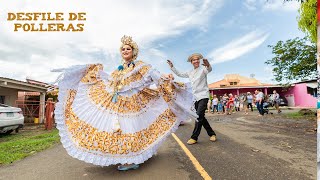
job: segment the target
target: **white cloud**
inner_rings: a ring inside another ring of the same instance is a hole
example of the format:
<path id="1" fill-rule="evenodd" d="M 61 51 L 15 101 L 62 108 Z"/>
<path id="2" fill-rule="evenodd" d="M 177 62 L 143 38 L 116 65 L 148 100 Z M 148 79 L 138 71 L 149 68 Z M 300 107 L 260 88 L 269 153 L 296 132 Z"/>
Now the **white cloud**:
<path id="1" fill-rule="evenodd" d="M 300 3 L 296 1 L 282 2 L 284 1 L 274 0 L 270 0 L 270 1 L 264 4 L 263 8 L 266 10 L 275 10 L 292 11 L 297 11 L 299 9 L 300 5 Z"/>
<path id="2" fill-rule="evenodd" d="M 238 14 L 233 16 L 225 22 L 219 25 L 222 29 L 223 28 L 233 27 L 238 24 L 240 20 L 243 16 L 243 14 L 241 13 Z"/>
<path id="3" fill-rule="evenodd" d="M 257 0 L 247 0 L 243 2 L 244 6 L 249 10 L 256 10 L 257 9 L 256 4 L 257 6 L 256 2 L 257 4 Z"/>
<path id="4" fill-rule="evenodd" d="M 264 76 L 259 78 L 261 79 L 261 81 L 265 83 L 277 84 L 277 83 L 274 79 L 273 70 L 272 72 L 273 68 L 274 67 L 266 65 L 263 70 L 264 70 Z"/>
<path id="5" fill-rule="evenodd" d="M 212 72 L 208 74 L 207 81 L 208 79 L 208 84 L 209 84 L 222 80 L 224 78 L 225 74 L 217 73 L 216 73 L 214 69 L 213 70 Z"/>
<path id="6" fill-rule="evenodd" d="M 282 0 L 245 0 L 243 3 L 243 4 L 247 9 L 252 11 L 253 10 L 273 11 L 297 11 L 299 8 L 300 7 L 300 3 L 296 1 L 291 1 L 285 2 Z"/>
<path id="7" fill-rule="evenodd" d="M 250 52 L 261 45 L 264 41 L 268 38 L 269 34 L 256 30 L 251 32 L 240 38 L 235 39 L 233 40 L 229 43 L 221 47 L 211 51 L 208 56 L 211 60 L 212 58 L 214 60 L 210 62 L 213 64 L 221 63 L 235 59 L 245 54 Z"/>
<path id="8" fill-rule="evenodd" d="M 6 70 L 0 72 L 0 76 L 8 76 L 22 80 L 27 76 L 31 76 L 38 80 L 47 82 L 55 78 L 57 74 L 48 72 L 53 68 L 65 67 L 70 65 L 90 63 L 103 63 L 108 71 L 115 69 L 120 61 L 119 49 L 121 37 L 125 34 L 131 35 L 138 44 L 141 50 L 140 55 L 143 57 L 155 57 L 154 59 L 166 57 L 165 53 L 158 50 L 154 43 L 162 39 L 181 34 L 193 28 L 205 29 L 209 19 L 223 4 L 222 0 L 214 1 L 206 0 L 196 1 L 170 0 L 157 1 L 159 0 L 132 1 L 128 0 L 124 1 L 114 1 L 108 0 L 104 1 L 96 0 L 88 1 L 84 0 L 80 0 L 75 3 L 70 1 L 58 0 L 25 1 L 15 0 L 4 0 L 1 2 L 7 6 L 0 6 L 0 20 L 1 24 L 0 33 L 0 63 Z M 40 12 L 63 12 L 66 14 L 69 12 L 86 12 L 85 31 L 80 33 L 64 32 L 13 32 L 13 23 L 6 20 L 8 12 Z M 23 64 L 25 68 L 20 68 Z"/>

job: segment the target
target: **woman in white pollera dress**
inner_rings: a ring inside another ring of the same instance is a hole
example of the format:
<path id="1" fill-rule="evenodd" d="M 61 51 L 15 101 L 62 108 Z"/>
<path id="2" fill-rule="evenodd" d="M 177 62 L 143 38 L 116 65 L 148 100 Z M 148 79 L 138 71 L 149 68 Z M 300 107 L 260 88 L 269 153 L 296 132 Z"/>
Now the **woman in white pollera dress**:
<path id="1" fill-rule="evenodd" d="M 121 170 L 137 169 L 139 165 L 154 155 L 157 149 L 166 137 L 178 128 L 180 122 L 191 118 L 196 120 L 197 116 L 193 108 L 193 96 L 190 84 L 174 82 L 172 75 L 162 75 L 149 64 L 136 60 L 138 53 L 138 46 L 129 36 L 125 36 L 121 39 L 122 43 L 120 50 L 124 63 L 121 65 L 110 75 L 103 71 L 103 66 L 100 64 L 95 64 L 74 66 L 65 70 L 63 79 L 59 83 L 59 94 L 55 112 L 56 121 L 62 143 L 69 155 L 80 160 L 97 165 L 104 166 L 122 164 L 117 168 Z M 155 84 L 158 89 L 150 89 L 149 86 Z"/>

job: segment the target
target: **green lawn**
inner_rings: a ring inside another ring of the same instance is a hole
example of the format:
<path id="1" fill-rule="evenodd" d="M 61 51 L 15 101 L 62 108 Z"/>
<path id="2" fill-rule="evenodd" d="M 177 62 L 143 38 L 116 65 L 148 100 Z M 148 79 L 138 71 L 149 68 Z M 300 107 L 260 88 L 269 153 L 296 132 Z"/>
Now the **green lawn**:
<path id="1" fill-rule="evenodd" d="M 298 112 L 292 112 L 284 114 L 287 118 L 298 119 L 305 119 L 312 120 L 316 120 L 317 118 L 316 116 L 311 114 L 307 115 L 304 115 Z"/>
<path id="2" fill-rule="evenodd" d="M 1 134 L 0 137 L 0 164 L 9 164 L 17 160 L 19 160 L 23 158 L 50 147 L 54 144 L 58 142 L 59 142 L 60 136 L 59 138 L 58 130 L 54 129 L 56 130 L 47 131 L 29 132 L 24 132 L 16 134 L 6 135 Z"/>

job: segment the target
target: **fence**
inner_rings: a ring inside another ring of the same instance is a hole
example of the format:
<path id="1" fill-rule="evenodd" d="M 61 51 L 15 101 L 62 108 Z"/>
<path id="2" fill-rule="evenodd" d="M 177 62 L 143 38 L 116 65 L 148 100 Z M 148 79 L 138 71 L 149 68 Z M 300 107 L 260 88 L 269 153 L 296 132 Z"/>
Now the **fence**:
<path id="1" fill-rule="evenodd" d="M 52 129 L 54 122 L 54 109 L 55 103 L 50 99 L 47 101 L 39 101 L 21 100 L 17 100 L 15 101 L 16 107 L 22 108 L 21 109 L 25 118 L 25 123 L 43 123 L 45 124 L 45 128 L 49 130 Z"/>

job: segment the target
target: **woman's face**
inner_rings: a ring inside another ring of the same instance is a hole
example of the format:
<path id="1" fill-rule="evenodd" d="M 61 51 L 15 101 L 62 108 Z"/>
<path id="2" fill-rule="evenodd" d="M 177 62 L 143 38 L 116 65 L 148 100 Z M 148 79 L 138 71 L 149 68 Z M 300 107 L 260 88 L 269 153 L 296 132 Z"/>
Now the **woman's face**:
<path id="1" fill-rule="evenodd" d="M 132 47 L 128 45 L 124 45 L 121 50 L 121 54 L 123 59 L 126 61 L 131 61 L 133 57 L 133 51 Z"/>

